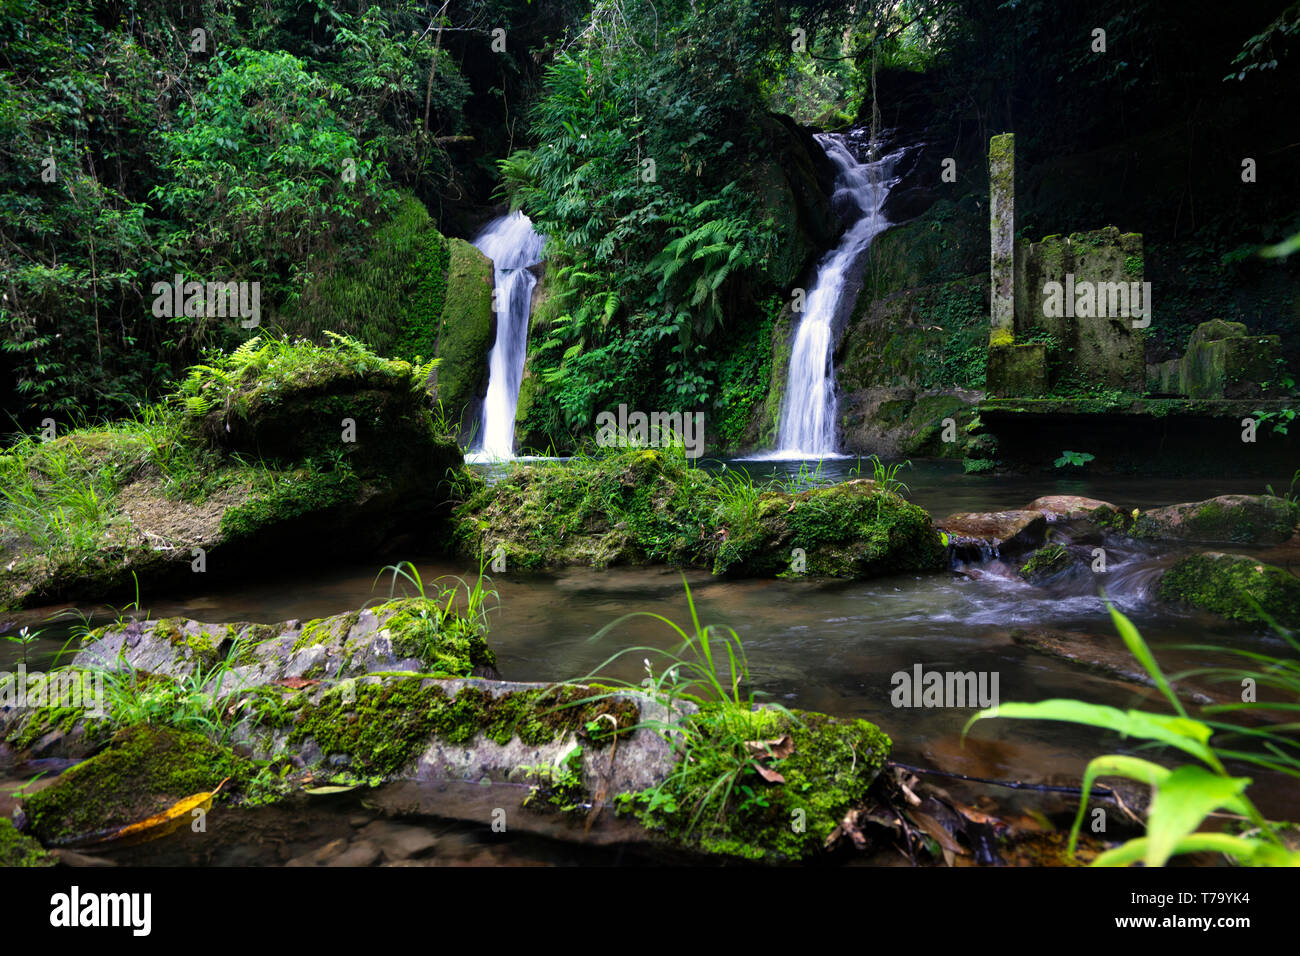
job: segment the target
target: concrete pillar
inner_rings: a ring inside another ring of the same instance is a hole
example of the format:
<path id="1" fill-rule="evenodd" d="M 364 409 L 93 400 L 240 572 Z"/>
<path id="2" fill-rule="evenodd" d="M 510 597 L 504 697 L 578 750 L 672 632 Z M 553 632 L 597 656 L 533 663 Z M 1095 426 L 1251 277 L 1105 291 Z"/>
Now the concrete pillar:
<path id="1" fill-rule="evenodd" d="M 992 288 L 990 342 L 991 346 L 1010 345 L 1014 337 L 1014 133 L 1006 133 L 990 138 L 989 155 L 991 254 L 991 284 Z"/>

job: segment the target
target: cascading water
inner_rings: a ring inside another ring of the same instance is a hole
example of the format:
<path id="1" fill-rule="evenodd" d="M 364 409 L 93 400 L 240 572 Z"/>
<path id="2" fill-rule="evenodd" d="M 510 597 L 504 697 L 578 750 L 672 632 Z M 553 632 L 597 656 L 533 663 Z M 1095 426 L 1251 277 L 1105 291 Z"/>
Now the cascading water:
<path id="1" fill-rule="evenodd" d="M 824 255 L 817 265 L 814 283 L 808 294 L 792 347 L 782 414 L 778 429 L 778 449 L 766 458 L 823 458 L 837 453 L 835 380 L 832 356 L 832 334 L 836 317 L 845 305 L 845 289 L 854 267 L 875 236 L 889 225 L 880 210 L 895 180 L 890 175 L 903 150 L 860 163 L 849 148 L 844 134 L 817 134 L 817 139 L 837 169 L 831 207 L 851 221 L 839 244 Z"/>
<path id="2" fill-rule="evenodd" d="M 514 429 L 518 397 L 525 359 L 532 292 L 537 280 L 529 268 L 541 261 L 545 237 L 535 231 L 530 220 L 520 211 L 492 220 L 472 244 L 493 261 L 497 306 L 495 343 L 490 353 L 488 386 L 473 450 L 482 459 L 508 459 L 513 457 Z"/>

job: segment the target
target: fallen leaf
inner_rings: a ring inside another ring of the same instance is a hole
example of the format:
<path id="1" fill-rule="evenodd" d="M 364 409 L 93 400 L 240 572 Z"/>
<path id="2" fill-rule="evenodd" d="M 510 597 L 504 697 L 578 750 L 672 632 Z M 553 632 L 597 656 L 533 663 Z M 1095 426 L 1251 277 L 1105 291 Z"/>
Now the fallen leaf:
<path id="1" fill-rule="evenodd" d="M 304 788 L 302 792 L 312 795 L 326 795 L 349 792 L 358 789 L 360 784 L 345 786 L 332 785 L 310 788 Z"/>
<path id="2" fill-rule="evenodd" d="M 72 845 L 97 846 L 108 844 L 124 847 L 152 841 L 174 832 L 193 819 L 193 810 L 209 810 L 215 797 L 229 778 L 225 778 L 212 791 L 195 794 L 181 800 L 162 812 L 137 822 L 102 833 L 94 834 L 90 842 L 74 841 Z"/>
<path id="3" fill-rule="evenodd" d="M 270 683 L 292 689 L 299 689 L 320 684 L 319 680 L 303 678 L 304 677 L 289 677 L 272 681 Z"/>
<path id="4" fill-rule="evenodd" d="M 753 756 L 760 758 L 784 759 L 790 756 L 794 751 L 793 739 L 788 733 L 781 737 L 771 740 L 746 742 L 745 746 Z"/>
<path id="5" fill-rule="evenodd" d="M 755 761 L 751 765 L 767 783 L 786 783 L 785 778 L 778 772 Z"/>

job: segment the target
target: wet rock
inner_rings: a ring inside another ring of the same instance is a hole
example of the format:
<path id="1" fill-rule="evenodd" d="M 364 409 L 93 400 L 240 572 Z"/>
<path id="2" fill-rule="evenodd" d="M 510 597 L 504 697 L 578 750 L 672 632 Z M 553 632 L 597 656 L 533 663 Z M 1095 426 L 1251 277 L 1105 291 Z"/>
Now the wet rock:
<path id="1" fill-rule="evenodd" d="M 363 827 L 359 832 L 360 837 L 378 846 L 386 861 L 396 861 L 421 856 L 437 846 L 438 839 L 433 833 L 423 827 L 404 825 L 382 820 L 376 820 Z"/>
<path id="2" fill-rule="evenodd" d="M 372 866 L 380 860 L 381 850 L 373 844 L 365 841 L 351 844 L 344 852 L 324 864 L 329 867 L 363 867 Z"/>
<path id="3" fill-rule="evenodd" d="M 1102 635 L 1049 629 L 1013 630 L 1010 636 L 1016 643 L 1107 676 L 1148 687 L 1155 687 L 1154 682 L 1128 650 L 1118 635 Z M 1210 686 L 1194 685 L 1183 682 L 1174 686 L 1175 693 L 1196 704 L 1209 704 L 1223 698 L 1222 692 L 1216 695 Z"/>
<path id="4" fill-rule="evenodd" d="M 1070 552 L 1061 544 L 1050 544 L 1033 552 L 1018 572 L 1021 577 L 1030 583 L 1039 584 L 1068 570 L 1074 563 Z"/>
<path id="5" fill-rule="evenodd" d="M 285 863 L 285 867 L 307 867 L 324 866 L 345 852 L 349 844 L 345 838 L 338 838 L 306 853 L 295 857 Z"/>
<path id="6" fill-rule="evenodd" d="M 1207 552 L 1182 558 L 1169 568 L 1160 579 L 1158 595 L 1162 600 L 1201 608 L 1234 620 L 1265 624 L 1270 617 L 1280 625 L 1288 628 L 1300 626 L 1300 580 L 1283 569 L 1263 563 L 1247 555 Z"/>
<path id="7" fill-rule="evenodd" d="M 1046 515 L 1049 521 L 1085 519 L 1091 517 L 1099 509 L 1106 509 L 1111 512 L 1116 511 L 1116 507 L 1108 502 L 1082 496 L 1064 495 L 1051 495 L 1040 497 L 1029 503 L 1023 510 L 1041 512 Z"/>
<path id="8" fill-rule="evenodd" d="M 1042 512 L 1034 510 L 1014 510 L 1002 512 L 953 514 L 937 522 L 937 527 L 948 535 L 950 544 L 959 556 L 970 561 L 992 554 L 1007 556 L 1026 552 L 1042 545 L 1047 527 L 1047 518 Z"/>
<path id="9" fill-rule="evenodd" d="M 1219 544 L 1272 544 L 1284 541 L 1291 537 L 1298 519 L 1297 507 L 1284 499 L 1266 495 L 1223 495 L 1203 501 L 1173 505 L 1144 512 L 1137 517 L 1130 533 L 1136 537 L 1179 540 Z"/>

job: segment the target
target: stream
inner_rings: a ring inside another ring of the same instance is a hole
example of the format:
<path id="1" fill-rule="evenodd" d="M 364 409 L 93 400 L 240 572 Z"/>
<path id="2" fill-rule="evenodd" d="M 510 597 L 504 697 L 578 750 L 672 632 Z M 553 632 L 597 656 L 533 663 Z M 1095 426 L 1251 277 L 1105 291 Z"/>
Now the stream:
<path id="1" fill-rule="evenodd" d="M 1050 629 L 1108 636 L 1120 646 L 1097 585 L 1136 623 L 1168 673 L 1211 662 L 1207 655 L 1170 646 L 1195 642 L 1278 650 L 1281 640 L 1212 616 L 1161 606 L 1150 593 L 1159 572 L 1178 552 L 1172 547 L 1116 546 L 1107 542 L 1109 571 L 1095 576 L 1085 565 L 1044 585 L 1029 585 L 1016 575 L 1016 564 L 995 558 L 936 574 L 909 574 L 858 582 L 803 579 L 720 580 L 698 570 L 685 573 L 703 623 L 734 628 L 743 641 L 755 690 L 765 699 L 792 707 L 871 720 L 892 736 L 897 760 L 980 777 L 1048 783 L 1075 783 L 1088 759 L 1106 751 L 1131 750 L 1116 738 L 1073 725 L 1038 721 L 984 721 L 963 742 L 960 733 L 974 708 L 896 708 L 891 702 L 891 675 L 915 668 L 997 673 L 1001 702 L 1069 697 L 1120 707 L 1163 707 L 1156 693 L 1014 643 L 1013 629 Z M 615 568 L 599 571 L 580 567 L 544 574 L 505 573 L 492 576 L 500 607 L 490 613 L 490 640 L 504 679 L 545 681 L 581 678 L 594 672 L 634 682 L 644 677 L 646 652 L 629 653 L 607 663 L 620 650 L 640 645 L 669 649 L 675 637 L 665 624 L 635 612 L 652 612 L 689 626 L 682 573 L 668 568 Z M 956 464 L 923 461 L 900 473 L 914 501 L 940 517 L 955 511 L 1019 508 L 1041 494 L 1080 494 L 1143 508 L 1261 489 L 1259 483 L 1186 479 L 1033 478 L 988 480 L 964 477 Z M 274 622 L 331 615 L 388 599 L 390 575 L 376 582 L 377 566 L 336 566 L 328 574 L 254 581 L 199 597 L 143 597 L 143 611 L 155 618 L 180 615 L 211 622 Z M 572 863 L 588 851 L 540 840 L 489 840 L 467 825 L 441 822 L 438 831 L 456 853 L 439 861 Z M 297 811 L 300 825 L 319 829 L 320 847 L 376 820 L 351 797 Z M 267 841 L 265 853 L 216 855 L 214 862 L 280 863 L 311 851 L 298 841 Z M 1253 795 L 1265 813 L 1290 811 L 1291 786 L 1258 773 Z M 48 625 L 27 666 L 46 667 L 71 633 L 67 622 Z M 415 559 L 425 583 L 447 574 L 471 579 L 473 571 L 460 562 Z M 798 462 L 709 462 L 707 468 L 746 467 L 757 477 L 772 469 L 797 476 Z M 134 862 L 170 862 L 168 840 L 123 852 Z M 856 461 L 825 463 L 816 481 L 842 480 L 853 475 Z M 21 623 L 37 625 L 58 608 L 22 611 Z M 275 832 L 282 810 L 248 811 Z M 13 667 L 16 648 L 0 647 L 0 666 Z M 1273 551 L 1273 563 L 1300 562 L 1300 555 Z M 593 851 L 591 862 L 618 862 L 609 853 Z M 96 624 L 115 616 L 98 608 Z M 621 617 L 620 624 L 591 639 Z"/>

